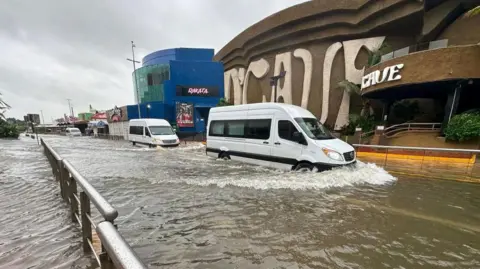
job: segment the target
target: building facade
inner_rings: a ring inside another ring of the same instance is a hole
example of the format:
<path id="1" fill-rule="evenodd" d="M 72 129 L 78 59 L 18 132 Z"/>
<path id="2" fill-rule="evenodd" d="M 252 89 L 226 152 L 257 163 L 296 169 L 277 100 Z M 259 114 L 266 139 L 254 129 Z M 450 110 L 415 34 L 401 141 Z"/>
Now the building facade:
<path id="1" fill-rule="evenodd" d="M 376 117 L 383 118 L 388 115 L 389 105 L 404 98 L 434 98 L 442 103 L 445 117 L 450 117 L 462 101 L 459 95 L 464 94 L 464 110 L 474 106 L 467 100 L 479 100 L 480 58 L 480 32 L 478 28 L 480 16 L 465 17 L 466 11 L 480 4 L 478 0 L 366 0 L 330 1 L 312 0 L 280 11 L 251 26 L 232 40 L 215 55 L 214 59 L 224 63 L 225 98 L 237 104 L 273 101 L 289 103 L 301 106 L 311 111 L 324 123 L 336 129 L 346 125 L 352 112 L 357 112 L 363 107 L 362 98 L 372 99 Z M 362 88 L 361 94 L 357 96 L 344 89 L 345 81 Z M 270 78 L 284 72 L 285 76 L 280 81 L 275 94 Z M 464 89 L 462 93 L 457 89 Z"/>
<path id="2" fill-rule="evenodd" d="M 222 63 L 213 61 L 214 51 L 210 49 L 177 48 L 158 51 L 152 53 L 144 57 L 142 61 L 142 67 L 136 70 L 132 76 L 134 86 L 135 98 L 139 105 L 127 106 L 128 115 L 129 119 L 142 117 L 161 118 L 168 120 L 172 125 L 176 125 L 179 132 L 192 133 L 204 132 L 210 108 L 216 106 L 220 99 L 224 97 L 223 68 Z M 140 115 L 137 114 L 140 108 Z"/>

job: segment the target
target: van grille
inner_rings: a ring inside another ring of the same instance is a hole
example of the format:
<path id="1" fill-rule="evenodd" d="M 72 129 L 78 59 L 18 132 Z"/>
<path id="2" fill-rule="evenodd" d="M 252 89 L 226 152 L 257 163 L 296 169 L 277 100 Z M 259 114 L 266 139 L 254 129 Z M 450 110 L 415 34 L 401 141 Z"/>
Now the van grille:
<path id="1" fill-rule="evenodd" d="M 171 144 L 176 142 L 176 139 L 172 139 L 174 140 L 163 140 L 161 141 L 165 144 Z"/>
<path id="2" fill-rule="evenodd" d="M 355 151 L 350 151 L 352 152 L 347 152 L 343 154 L 344 156 L 345 161 L 350 162 L 348 161 L 353 161 L 355 158 Z"/>

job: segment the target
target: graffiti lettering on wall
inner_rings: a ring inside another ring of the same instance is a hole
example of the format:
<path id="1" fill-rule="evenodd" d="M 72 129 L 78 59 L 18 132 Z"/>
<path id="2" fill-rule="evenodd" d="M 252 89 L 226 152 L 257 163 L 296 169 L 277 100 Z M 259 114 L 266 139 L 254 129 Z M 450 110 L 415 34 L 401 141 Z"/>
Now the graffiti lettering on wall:
<path id="1" fill-rule="evenodd" d="M 281 53 L 276 55 L 273 70 L 273 75 L 276 76 L 280 74 L 282 67 L 287 72 L 282 86 L 277 86 L 277 101 L 282 100 L 286 103 L 292 104 L 292 71 L 292 60 L 299 60 L 303 62 L 303 85 L 301 101 L 300 106 L 307 108 L 309 104 L 309 100 L 311 91 L 319 90 L 322 91 L 322 97 L 320 121 L 323 123 L 327 120 L 329 108 L 329 101 L 330 91 L 332 87 L 331 82 L 331 78 L 333 62 L 339 51 L 343 48 L 345 59 L 345 79 L 356 84 L 361 84 L 365 68 L 359 69 L 355 68 L 355 60 L 363 47 L 371 51 L 378 49 L 384 41 L 385 37 L 377 37 L 338 42 L 331 44 L 324 55 L 323 63 L 314 63 L 311 52 L 307 49 L 299 48 L 289 52 Z M 230 101 L 233 99 L 234 104 L 247 104 L 249 78 L 252 74 L 257 80 L 266 77 L 270 70 L 270 65 L 264 58 L 250 62 L 247 69 L 243 68 L 235 68 L 228 70 L 224 73 L 225 93 L 225 98 Z M 340 128 L 348 123 L 349 110 L 350 104 L 350 97 L 348 93 L 344 92 L 335 123 L 335 129 Z M 321 89 L 312 89 L 311 82 L 313 75 L 322 75 L 322 84 Z M 313 74 L 314 64 L 323 64 L 323 74 Z M 273 101 L 273 88 L 271 96 L 261 96 L 264 103 L 268 100 Z M 230 91 L 233 87 L 233 97 L 230 96 Z"/>

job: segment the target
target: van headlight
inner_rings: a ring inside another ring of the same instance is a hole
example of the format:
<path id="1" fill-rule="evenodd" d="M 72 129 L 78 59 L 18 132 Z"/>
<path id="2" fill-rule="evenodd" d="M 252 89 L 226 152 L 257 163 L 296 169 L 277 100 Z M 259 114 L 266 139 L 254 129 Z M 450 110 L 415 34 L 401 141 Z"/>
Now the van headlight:
<path id="1" fill-rule="evenodd" d="M 344 160 L 342 155 L 341 154 L 337 152 L 326 148 L 322 148 L 322 150 L 326 156 L 330 158 L 331 159 L 338 161 L 342 161 Z"/>

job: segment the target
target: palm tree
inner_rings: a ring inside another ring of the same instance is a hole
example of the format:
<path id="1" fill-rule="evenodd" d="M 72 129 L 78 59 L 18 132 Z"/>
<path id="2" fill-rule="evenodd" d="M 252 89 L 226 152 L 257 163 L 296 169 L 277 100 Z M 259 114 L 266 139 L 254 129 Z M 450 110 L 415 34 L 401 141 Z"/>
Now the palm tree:
<path id="1" fill-rule="evenodd" d="M 347 80 L 343 80 L 338 83 L 338 88 L 340 88 L 350 95 L 361 95 L 361 91 L 360 86 L 352 82 Z"/>
<path id="2" fill-rule="evenodd" d="M 380 63 L 381 59 L 382 56 L 392 51 L 391 47 L 385 42 L 378 48 L 373 50 L 368 50 L 368 56 L 367 67 L 371 67 L 379 63 Z"/>
<path id="3" fill-rule="evenodd" d="M 342 80 L 344 81 L 341 81 L 337 84 L 338 88 L 343 89 L 346 95 L 350 96 L 354 95 L 355 96 L 359 96 L 362 100 L 363 107 L 361 111 L 361 116 L 367 117 L 367 118 L 373 115 L 373 108 L 370 106 L 369 102 L 364 100 L 361 95 L 361 89 L 360 85 L 359 85 L 347 80 Z"/>
<path id="4" fill-rule="evenodd" d="M 0 92 L 0 119 L 5 119 L 4 114 L 4 113 L 7 109 L 11 108 L 8 104 L 3 101 L 1 95 L 2 95 Z"/>
<path id="5" fill-rule="evenodd" d="M 466 17 L 472 17 L 478 15 L 480 15 L 480 5 L 478 6 L 474 8 L 473 8 L 467 12 L 466 11 L 466 15 L 465 13 Z"/>

